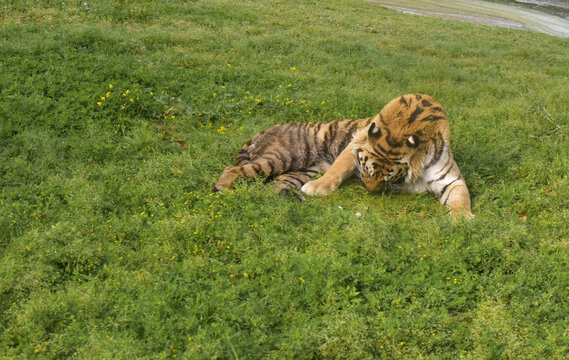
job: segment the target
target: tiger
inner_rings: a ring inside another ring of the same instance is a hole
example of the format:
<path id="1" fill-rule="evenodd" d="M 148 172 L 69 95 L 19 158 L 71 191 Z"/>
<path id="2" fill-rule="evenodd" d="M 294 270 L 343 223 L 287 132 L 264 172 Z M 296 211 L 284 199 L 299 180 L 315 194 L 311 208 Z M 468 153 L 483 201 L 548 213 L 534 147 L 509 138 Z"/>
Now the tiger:
<path id="1" fill-rule="evenodd" d="M 259 133 L 245 144 L 239 153 L 236 166 L 227 167 L 213 187 L 214 192 L 231 189 L 238 177 L 250 178 L 261 175 L 273 180 L 272 185 L 280 195 L 291 195 L 300 200 L 305 200 L 303 194 L 314 195 L 328 195 L 355 174 L 370 192 L 380 191 L 418 193 L 429 192 L 437 196 L 441 204 L 448 207 L 453 220 L 462 217 L 473 220 L 470 196 L 466 183 L 453 157 L 450 146 L 450 129 L 447 117 L 440 104 L 429 95 L 419 94 L 407 94 L 392 100 L 377 115 L 364 119 L 349 119 L 326 122 L 279 124 Z M 322 177 L 312 179 L 322 172 Z"/>

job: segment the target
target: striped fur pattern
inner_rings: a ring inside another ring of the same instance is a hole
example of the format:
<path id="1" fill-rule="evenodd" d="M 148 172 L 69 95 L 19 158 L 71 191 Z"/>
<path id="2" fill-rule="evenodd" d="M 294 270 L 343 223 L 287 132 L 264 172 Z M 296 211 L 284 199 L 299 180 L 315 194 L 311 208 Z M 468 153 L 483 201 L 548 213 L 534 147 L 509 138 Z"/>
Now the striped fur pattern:
<path id="1" fill-rule="evenodd" d="M 291 194 L 300 200 L 304 199 L 299 189 L 315 175 L 326 171 L 332 164 L 338 156 L 348 145 L 356 132 L 366 129 L 370 125 L 372 118 L 366 119 L 353 119 L 314 123 L 294 123 L 277 125 L 255 136 L 243 146 L 237 158 L 237 165 L 227 167 L 214 186 L 213 191 L 222 191 L 232 188 L 238 177 L 249 178 L 262 175 L 275 180 L 271 183 L 281 195 Z"/>
<path id="2" fill-rule="evenodd" d="M 396 98 L 386 105 L 367 127 L 356 132 L 349 146 L 339 155 L 337 159 L 323 176 L 302 186 L 302 191 L 310 195 L 327 194 L 333 191 L 346 179 L 354 174 L 358 175 L 370 191 L 386 190 L 419 193 L 428 191 L 438 196 L 441 204 L 448 206 L 453 217 L 462 216 L 472 219 L 470 196 L 466 184 L 456 163 L 453 158 L 450 147 L 450 130 L 447 118 L 440 104 L 428 95 L 412 94 Z"/>

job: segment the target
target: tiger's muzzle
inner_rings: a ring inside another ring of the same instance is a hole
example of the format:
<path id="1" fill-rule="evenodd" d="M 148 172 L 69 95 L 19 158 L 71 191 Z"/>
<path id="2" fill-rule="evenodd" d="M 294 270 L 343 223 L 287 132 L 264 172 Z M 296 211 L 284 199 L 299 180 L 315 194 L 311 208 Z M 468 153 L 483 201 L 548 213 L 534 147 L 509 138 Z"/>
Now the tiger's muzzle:
<path id="1" fill-rule="evenodd" d="M 371 176 L 364 174 L 362 174 L 362 180 L 366 188 L 371 192 L 375 192 L 384 191 L 386 187 L 386 181 L 385 181 L 381 178 L 377 176 Z"/>
<path id="2" fill-rule="evenodd" d="M 364 172 L 360 175 L 363 182 L 367 189 L 371 192 L 385 191 L 395 185 L 399 185 L 405 182 L 405 178 L 408 170 L 404 167 L 398 167 L 400 168 L 376 169 L 374 171 Z"/>

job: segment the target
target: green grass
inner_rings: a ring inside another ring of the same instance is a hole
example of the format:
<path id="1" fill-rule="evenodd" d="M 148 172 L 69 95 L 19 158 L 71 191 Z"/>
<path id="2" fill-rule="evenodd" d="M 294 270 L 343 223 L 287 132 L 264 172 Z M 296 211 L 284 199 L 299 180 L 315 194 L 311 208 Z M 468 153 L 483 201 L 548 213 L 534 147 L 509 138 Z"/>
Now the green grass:
<path id="1" fill-rule="evenodd" d="M 27 1 L 7 1 L 0 9 L 0 353 L 5 358 L 44 358 L 324 359 L 563 359 L 569 355 L 569 243 L 569 122 L 567 41 L 545 35 L 404 15 L 358 1 L 86 1 Z M 371 116 L 394 97 L 411 92 L 429 93 L 442 103 L 451 121 L 453 152 L 471 191 L 475 222 L 455 224 L 431 195 L 372 195 L 354 181 L 331 195 L 298 203 L 277 197 L 259 181 L 240 182 L 234 192 L 210 194 L 211 187 L 225 166 L 232 164 L 241 145 L 259 131 L 277 123 Z"/>

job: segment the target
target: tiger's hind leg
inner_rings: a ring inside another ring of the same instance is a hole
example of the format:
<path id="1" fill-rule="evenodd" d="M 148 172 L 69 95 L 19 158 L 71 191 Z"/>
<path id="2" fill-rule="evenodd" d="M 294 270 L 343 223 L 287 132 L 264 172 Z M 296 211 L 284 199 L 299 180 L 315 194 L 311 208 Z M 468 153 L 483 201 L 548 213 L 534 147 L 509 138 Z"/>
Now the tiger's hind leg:
<path id="1" fill-rule="evenodd" d="M 287 172 L 277 177 L 271 184 L 275 190 L 281 196 L 289 196 L 299 201 L 302 201 L 306 200 L 299 188 L 312 179 L 312 177 L 324 171 L 327 166 L 314 166 L 303 170 Z"/>
<path id="2" fill-rule="evenodd" d="M 258 176 L 262 174 L 268 176 L 272 175 L 273 169 L 272 164 L 266 161 L 261 161 L 235 166 L 230 166 L 225 168 L 223 173 L 213 187 L 213 192 L 217 192 L 232 189 L 236 180 L 240 177 L 249 178 Z"/>

